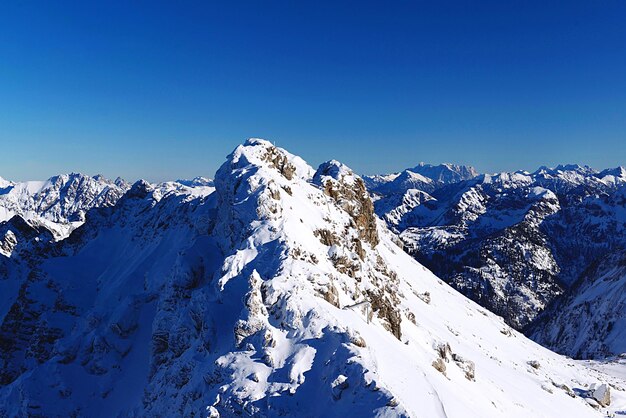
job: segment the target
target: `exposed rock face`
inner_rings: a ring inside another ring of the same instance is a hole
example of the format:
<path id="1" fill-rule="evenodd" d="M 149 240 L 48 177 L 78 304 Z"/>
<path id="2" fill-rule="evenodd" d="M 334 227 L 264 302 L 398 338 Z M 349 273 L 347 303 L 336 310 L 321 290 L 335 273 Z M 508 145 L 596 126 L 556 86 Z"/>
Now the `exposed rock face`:
<path id="1" fill-rule="evenodd" d="M 319 167 L 313 179 L 313 182 L 323 188 L 324 193 L 334 199 L 344 210 L 350 214 L 359 232 L 359 237 L 375 248 L 379 241 L 373 204 L 365 187 L 363 180 L 357 176 L 346 166 L 334 160 L 323 164 Z"/>
<path id="2" fill-rule="evenodd" d="M 461 355 L 452 352 L 452 349 L 449 343 L 439 343 L 436 347 L 437 358 L 433 361 L 432 365 L 436 370 L 445 375 L 446 375 L 447 370 L 446 364 L 452 360 L 455 365 L 463 372 L 465 378 L 470 381 L 475 381 L 475 366 L 474 362 L 463 358 Z"/>
<path id="3" fill-rule="evenodd" d="M 606 408 L 611 405 L 611 393 L 610 386 L 605 383 L 593 383 L 589 385 L 587 390 L 577 389 L 576 391 L 578 395 L 582 397 L 589 405 L 595 409 Z M 607 416 L 612 416 L 607 410 Z"/>
<path id="4" fill-rule="evenodd" d="M 292 180 L 294 175 L 296 171 L 296 167 L 289 161 L 288 162 L 288 157 L 279 151 L 277 147 L 272 146 L 268 147 L 263 157 L 264 161 L 268 162 L 272 168 L 274 168 L 288 180 Z M 254 144 L 263 144 L 262 140 L 257 141 L 253 140 L 247 143 Z"/>
<path id="5" fill-rule="evenodd" d="M 357 176 L 346 166 L 334 160 L 320 165 L 313 178 L 313 183 L 317 185 L 344 210 L 348 213 L 351 219 L 350 226 L 358 230 L 358 239 L 348 240 L 345 245 L 356 253 L 360 260 L 365 260 L 366 252 L 362 242 L 368 243 L 371 248 L 377 247 L 379 241 L 377 221 L 372 202 L 361 178 Z M 384 321 L 384 325 L 396 338 L 401 339 L 401 315 L 397 308 L 398 300 L 393 290 L 395 278 L 391 277 L 387 283 L 381 283 L 379 288 L 366 292 L 371 308 Z M 335 267 L 340 271 L 347 274 L 351 277 L 356 277 L 361 269 L 360 263 L 352 261 L 344 256 L 334 258 Z M 332 235 L 329 231 L 319 230 L 318 232 L 321 242 L 328 246 L 335 245 L 340 241 L 336 235 Z"/>
<path id="6" fill-rule="evenodd" d="M 377 312 L 378 316 L 386 321 L 384 324 L 391 333 L 398 339 L 400 339 L 402 334 L 401 329 L 401 324 L 402 318 L 397 308 L 399 300 L 394 296 L 392 292 L 376 291 L 370 291 L 368 294 L 372 309 Z"/>
<path id="7" fill-rule="evenodd" d="M 463 370 L 466 380 L 475 381 L 475 373 L 476 375 L 475 366 L 475 362 L 466 359 L 459 355 L 455 353 L 453 355 L 453 359 L 459 368 Z"/>

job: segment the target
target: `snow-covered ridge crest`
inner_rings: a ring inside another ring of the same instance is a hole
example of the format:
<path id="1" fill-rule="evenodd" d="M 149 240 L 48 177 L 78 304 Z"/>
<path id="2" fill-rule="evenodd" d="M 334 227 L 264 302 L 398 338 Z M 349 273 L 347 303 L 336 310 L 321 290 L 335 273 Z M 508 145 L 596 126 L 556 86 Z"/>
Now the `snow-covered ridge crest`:
<path id="1" fill-rule="evenodd" d="M 316 416 L 333 411 L 332 415 L 441 416 L 529 416 L 549 416 L 563 411 L 580 416 L 595 416 L 596 412 L 570 390 L 576 379 L 609 379 L 571 363 L 529 341 L 446 286 L 402 252 L 380 222 L 376 228 L 380 241 L 373 244 L 361 239 L 353 214 L 345 209 L 345 185 L 358 182 L 358 177 L 338 162 L 323 163 L 314 176 L 292 176 L 292 169 L 272 161 L 289 161 L 291 155 L 266 143 L 253 141 L 237 149 L 216 176 L 218 204 L 217 236 L 229 230 L 236 238 L 228 243 L 234 254 L 227 257 L 215 277 L 219 299 L 225 303 L 237 296 L 245 301 L 235 326 L 235 344 L 215 361 L 218 368 L 210 378 L 216 400 L 208 408 L 213 417 L 242 413 L 264 416 L 293 414 L 296 409 L 302 416 Z M 523 381 L 527 386 L 522 394 L 512 387 Z M 536 366 L 526 366 L 530 359 L 539 359 Z M 498 347 L 497 354 L 487 347 Z"/>
<path id="2" fill-rule="evenodd" d="M 277 208 L 274 197 L 280 196 L 280 188 L 288 194 L 291 183 L 297 179 L 308 180 L 313 176 L 314 170 L 299 157 L 295 156 L 280 148 L 274 146 L 268 141 L 256 138 L 251 138 L 237 148 L 227 157 L 227 161 L 217 171 L 214 182 L 218 197 L 218 224 L 216 233 L 230 240 L 232 245 L 246 233 L 248 226 L 252 227 L 258 219 L 268 218 Z M 218 230 L 221 226 L 226 230 Z"/>
<path id="3" fill-rule="evenodd" d="M 299 403 L 305 408 L 301 413 L 311 416 L 330 407 L 334 399 L 340 399 L 349 379 L 358 392 L 342 395 L 346 400 L 336 408 L 355 408 L 349 399 L 363 404 L 366 409 L 394 410 L 388 404 L 393 396 L 382 387 L 376 392 L 359 389 L 372 385 L 374 374 L 369 375 L 361 362 L 344 362 L 355 354 L 363 339 L 331 314 L 342 307 L 362 304 L 354 311 L 378 323 L 390 338 L 400 338 L 400 313 L 394 305 L 397 280 L 386 268 L 382 259 L 371 248 L 378 243 L 366 241 L 359 222 L 365 212 L 361 200 L 369 202 L 369 213 L 373 215 L 373 207 L 361 179 L 345 166 L 333 161 L 322 165 L 317 173 L 302 160 L 266 141 L 254 139 L 237 148 L 218 172 L 215 179 L 218 213 L 214 235 L 227 238 L 221 245 L 227 256 L 215 277 L 216 292 L 221 301 L 244 298 L 245 305 L 234 325 L 235 345 L 218 358 L 219 376 L 233 376 L 216 384 L 216 400 L 210 410 L 228 415 L 242 410 L 263 416 L 270 414 L 270 409 L 288 414 Z M 329 361 L 331 354 L 340 358 L 330 368 L 320 369 L 319 363 Z M 289 398 L 268 399 L 268 392 L 291 393 Z M 307 404 L 306 399 L 317 392 L 319 405 Z M 338 380 L 334 387 L 323 382 Z M 287 379 L 281 377 L 283 368 L 287 370 Z M 403 408 L 395 404 L 396 411 L 402 414 Z M 232 289 L 240 289 L 235 297 Z"/>

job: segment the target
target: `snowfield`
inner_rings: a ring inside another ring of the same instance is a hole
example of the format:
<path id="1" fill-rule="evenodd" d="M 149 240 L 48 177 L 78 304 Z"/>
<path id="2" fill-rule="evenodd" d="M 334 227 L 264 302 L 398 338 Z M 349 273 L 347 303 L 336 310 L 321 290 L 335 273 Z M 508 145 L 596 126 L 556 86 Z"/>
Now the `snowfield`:
<path id="1" fill-rule="evenodd" d="M 364 181 L 336 160 L 324 163 L 316 171 L 300 158 L 263 140 L 253 138 L 236 148 L 216 174 L 214 184 L 204 183 L 194 190 L 180 183 L 168 186 L 137 182 L 114 206 L 89 210 L 84 224 L 50 249 L 16 259 L 1 256 L 0 304 L 0 410 L 7 416 L 250 416 L 569 417 L 599 417 L 626 410 L 625 375 L 593 364 L 571 360 L 539 346 L 437 278 L 398 246 L 399 239 L 377 218 Z"/>

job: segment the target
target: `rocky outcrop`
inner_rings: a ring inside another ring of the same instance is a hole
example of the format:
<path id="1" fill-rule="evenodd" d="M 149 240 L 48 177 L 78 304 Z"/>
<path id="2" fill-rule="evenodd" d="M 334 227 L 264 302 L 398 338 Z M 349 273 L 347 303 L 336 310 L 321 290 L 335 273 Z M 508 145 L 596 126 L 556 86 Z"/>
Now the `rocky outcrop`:
<path id="1" fill-rule="evenodd" d="M 445 365 L 452 361 L 463 373 L 466 379 L 470 381 L 475 381 L 475 365 L 472 361 L 465 359 L 460 355 L 456 353 L 453 353 L 449 343 L 441 343 L 436 346 L 435 350 L 438 357 L 433 361 L 432 365 L 436 370 L 445 375 L 447 371 L 447 366 Z"/>
<path id="2" fill-rule="evenodd" d="M 379 240 L 376 223 L 377 218 L 374 212 L 374 207 L 362 179 L 354 174 L 348 167 L 334 160 L 323 164 L 319 167 L 313 178 L 313 182 L 321 187 L 325 194 L 329 196 L 349 214 L 359 232 L 359 237 L 373 247 L 377 245 Z"/>

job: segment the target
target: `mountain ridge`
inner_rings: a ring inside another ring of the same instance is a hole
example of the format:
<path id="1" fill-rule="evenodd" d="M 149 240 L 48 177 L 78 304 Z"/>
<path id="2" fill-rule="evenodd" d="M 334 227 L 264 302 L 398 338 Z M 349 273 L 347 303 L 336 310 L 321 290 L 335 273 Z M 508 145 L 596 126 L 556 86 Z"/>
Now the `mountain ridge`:
<path id="1" fill-rule="evenodd" d="M 558 413 L 593 417 L 625 406 L 624 381 L 552 353 L 510 329 L 501 319 L 459 295 L 400 249 L 396 238 L 375 215 L 363 180 L 347 167 L 332 161 L 313 169 L 303 160 L 263 140 L 252 139 L 233 150 L 215 176 L 215 190 L 199 195 L 181 187 L 164 194 L 159 186 L 137 181 L 116 205 L 88 211 L 85 222 L 66 239 L 54 244 L 55 250 L 31 255 L 38 268 L 29 270 L 27 260 L 15 260 L 15 272 L 0 282 L 3 308 L 0 326 L 0 359 L 3 363 L 0 385 L 0 407 L 9 415 L 47 413 L 51 415 L 203 415 L 227 417 L 248 414 L 267 416 L 371 415 L 376 416 L 553 416 Z M 584 384 L 613 384 L 610 410 L 597 402 Z"/>
<path id="2" fill-rule="evenodd" d="M 554 168 L 542 167 L 532 173 L 521 171 L 511 173 L 481 174 L 471 179 L 448 184 L 429 192 L 427 188 L 387 190 L 381 196 L 374 190 L 376 211 L 401 238 L 409 252 L 464 294 L 505 318 L 508 323 L 521 330 L 528 326 L 554 301 L 565 300 L 570 289 L 588 267 L 598 260 L 622 252 L 626 246 L 626 214 L 625 210 L 626 172 L 622 167 L 600 170 L 578 165 L 560 165 Z M 574 355 L 585 352 L 585 348 L 573 350 L 565 344 L 560 347 L 552 337 L 540 341 L 560 352 Z M 621 354 L 612 349 L 601 353 L 606 356 Z M 567 327 L 567 316 L 562 316 L 562 327 Z M 535 331 L 532 335 L 539 337 L 541 331 Z M 591 346 L 595 343 L 591 339 L 586 342 Z"/>

